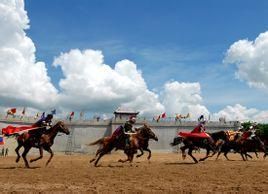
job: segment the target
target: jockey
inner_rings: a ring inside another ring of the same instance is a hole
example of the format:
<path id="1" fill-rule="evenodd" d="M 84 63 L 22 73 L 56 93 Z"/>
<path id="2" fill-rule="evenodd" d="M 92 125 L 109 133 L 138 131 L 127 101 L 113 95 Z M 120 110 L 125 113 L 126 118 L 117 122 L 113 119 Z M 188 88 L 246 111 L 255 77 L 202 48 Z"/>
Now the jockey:
<path id="1" fill-rule="evenodd" d="M 125 123 L 123 127 L 123 131 L 125 135 L 126 145 L 126 149 L 129 149 L 130 145 L 130 138 L 129 140 L 130 136 L 129 135 L 133 133 L 135 133 L 132 129 L 134 124 L 136 123 L 136 117 L 134 116 L 130 116 L 128 120 Z"/>
<path id="2" fill-rule="evenodd" d="M 202 115 L 198 118 L 199 124 L 190 132 L 193 133 L 198 133 L 205 132 L 206 128 L 205 127 L 206 120 L 205 120 L 203 115 Z"/>
<path id="3" fill-rule="evenodd" d="M 240 137 L 240 141 L 243 140 L 247 140 L 247 139 L 251 140 L 256 136 L 255 132 L 256 133 L 257 124 L 255 123 L 254 123 L 247 129 L 249 130 L 247 130 L 243 133 L 241 139 Z"/>
<path id="4" fill-rule="evenodd" d="M 256 123 L 252 123 L 254 124 L 250 126 L 248 131 L 250 132 L 250 137 L 249 135 L 248 139 L 252 139 L 256 136 L 256 132 L 257 124 Z"/>
<path id="5" fill-rule="evenodd" d="M 53 116 L 52 114 L 48 114 L 46 117 L 42 118 L 39 120 L 34 124 L 33 123 L 33 127 L 37 128 L 37 129 L 30 131 L 29 130 L 29 134 L 33 136 L 33 137 L 36 141 L 36 142 L 38 146 L 40 142 L 39 141 L 41 136 L 47 129 L 47 127 L 50 128 L 52 127 L 52 122 Z"/>

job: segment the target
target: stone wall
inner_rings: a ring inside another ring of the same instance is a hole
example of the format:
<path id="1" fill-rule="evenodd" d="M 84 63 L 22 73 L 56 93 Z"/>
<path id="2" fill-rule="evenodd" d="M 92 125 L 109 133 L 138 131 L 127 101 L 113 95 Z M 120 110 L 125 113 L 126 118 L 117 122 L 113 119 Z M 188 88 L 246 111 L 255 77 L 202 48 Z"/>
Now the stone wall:
<path id="1" fill-rule="evenodd" d="M 60 134 L 56 137 L 55 142 L 52 149 L 56 152 L 63 152 L 67 151 L 79 153 L 95 153 L 97 146 L 88 146 L 88 144 L 102 137 L 111 135 L 114 130 L 125 122 L 125 120 L 115 120 L 103 120 L 71 121 L 73 122 L 65 121 L 71 131 L 73 129 L 73 136 L 68 136 L 64 134 Z M 142 126 L 145 123 L 149 124 L 155 133 L 160 141 L 156 142 L 152 140 L 150 143 L 150 147 L 153 151 L 164 152 L 169 152 L 173 151 L 169 144 L 177 134 L 180 131 L 190 131 L 196 126 L 197 122 L 188 121 L 188 122 L 163 121 L 159 122 L 153 121 L 147 121 L 143 119 L 137 121 L 136 127 Z M 239 126 L 236 122 L 223 123 L 215 122 L 210 122 L 206 125 L 208 132 L 210 132 L 222 130 L 235 129 Z M 0 129 L 8 125 L 30 125 L 35 121 L 31 119 L 26 120 L 10 119 L 7 120 L 3 118 L 0 121 Z M 14 154 L 14 150 L 17 144 L 15 138 L 6 138 L 5 147 L 8 147 L 10 151 L 10 154 Z M 33 149 L 32 153 L 37 153 L 38 149 Z M 71 146 L 67 147 L 68 137 Z"/>

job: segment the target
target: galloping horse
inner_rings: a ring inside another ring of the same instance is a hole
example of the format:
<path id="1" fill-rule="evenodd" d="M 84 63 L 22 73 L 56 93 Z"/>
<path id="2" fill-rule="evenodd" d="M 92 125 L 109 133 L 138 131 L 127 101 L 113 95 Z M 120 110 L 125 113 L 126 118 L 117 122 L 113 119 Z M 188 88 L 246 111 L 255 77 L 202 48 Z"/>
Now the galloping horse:
<path id="1" fill-rule="evenodd" d="M 192 155 L 192 151 L 196 149 L 197 148 L 202 148 L 206 149 L 206 155 L 205 157 L 200 159 L 199 161 L 203 161 L 207 159 L 208 157 L 211 157 L 216 154 L 217 143 L 220 139 L 225 140 L 226 140 L 227 137 L 224 131 L 218 131 L 220 132 L 211 133 L 209 134 L 211 138 L 210 140 L 207 138 L 205 139 L 193 137 L 175 137 L 173 141 L 170 145 L 173 146 L 177 145 L 183 142 L 185 144 L 181 148 L 183 160 L 184 158 L 185 160 L 186 156 L 185 150 L 188 149 L 188 155 L 193 159 L 195 163 L 198 163 L 197 159 Z M 213 151 L 213 154 L 210 156 L 209 155 L 210 151 Z"/>
<path id="2" fill-rule="evenodd" d="M 43 149 L 50 153 L 50 157 L 46 163 L 46 165 L 48 165 L 52 158 L 54 154 L 52 150 L 51 151 L 51 147 L 54 143 L 54 140 L 58 132 L 60 132 L 64 133 L 68 135 L 70 133 L 67 127 L 65 126 L 63 121 L 58 121 L 54 126 L 49 129 L 43 134 L 41 135 L 40 140 L 40 144 L 36 146 L 34 138 L 27 132 L 26 132 L 22 134 L 17 137 L 18 146 L 15 150 L 17 154 L 17 157 L 16 162 L 19 162 L 20 158 L 19 149 L 24 146 L 24 151 L 22 154 L 25 163 L 25 167 L 29 168 L 29 164 L 26 157 L 27 153 L 29 152 L 32 147 L 39 148 L 40 156 L 34 159 L 31 159 L 30 162 L 33 162 L 38 160 L 42 158 L 43 156 Z"/>
<path id="3" fill-rule="evenodd" d="M 151 152 L 148 148 L 148 143 L 149 139 L 153 139 L 158 142 L 158 138 L 148 126 L 149 125 L 143 124 L 145 125 L 141 127 L 136 129 L 136 133 L 130 135 L 130 148 L 128 149 L 125 148 L 125 140 L 124 135 L 122 129 L 119 135 L 115 136 L 104 137 L 94 142 L 89 144 L 90 145 L 95 145 L 100 144 L 101 148 L 98 149 L 94 158 L 90 160 L 90 163 L 94 161 L 95 161 L 94 165 L 97 166 L 98 163 L 102 156 L 106 154 L 111 152 L 114 148 L 117 150 L 119 149 L 124 151 L 128 158 L 125 160 L 119 160 L 122 162 L 128 161 L 132 162 L 133 161 L 133 157 L 137 150 L 138 149 L 140 150 L 142 154 L 138 155 L 140 156 L 143 154 L 143 150 L 145 150 L 149 152 L 148 160 L 151 156 Z"/>
<path id="4" fill-rule="evenodd" d="M 232 140 L 226 141 L 221 142 L 220 148 L 216 159 L 218 159 L 219 155 L 223 152 L 225 157 L 228 161 L 229 159 L 227 155 L 231 150 L 233 150 L 238 153 L 240 153 L 243 160 L 247 160 L 247 157 L 250 157 L 252 160 L 252 156 L 247 153 L 248 152 L 255 152 L 257 158 L 258 156 L 257 152 L 260 151 L 264 152 L 264 156 L 263 157 L 265 158 L 267 154 L 267 149 L 265 148 L 265 144 L 259 136 L 256 136 L 252 139 L 248 139 L 240 141 L 238 140 L 239 138 L 240 133 L 237 133 L 236 137 Z"/>

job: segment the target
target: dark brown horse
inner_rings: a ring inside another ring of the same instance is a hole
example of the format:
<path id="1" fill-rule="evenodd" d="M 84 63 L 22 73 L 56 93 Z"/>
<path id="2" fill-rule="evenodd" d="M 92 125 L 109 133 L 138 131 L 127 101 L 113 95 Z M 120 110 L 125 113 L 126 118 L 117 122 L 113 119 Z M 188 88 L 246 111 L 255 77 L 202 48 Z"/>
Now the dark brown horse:
<path id="1" fill-rule="evenodd" d="M 192 151 L 197 149 L 200 148 L 206 149 L 206 155 L 205 157 L 200 159 L 199 161 L 203 161 L 210 157 L 214 156 L 216 154 L 217 148 L 217 142 L 220 140 L 226 140 L 227 138 L 227 136 L 225 132 L 223 131 L 218 131 L 220 132 L 209 133 L 210 137 L 211 138 L 204 138 L 206 139 L 201 138 L 191 137 L 175 137 L 173 141 L 170 145 L 173 146 L 183 143 L 184 145 L 180 148 L 182 152 L 182 156 L 184 160 L 186 157 L 186 155 L 185 150 L 188 149 L 188 155 L 193 159 L 195 163 L 198 163 L 198 160 L 192 155 Z M 211 150 L 213 153 L 214 154 L 210 155 L 209 154 Z"/>
<path id="2" fill-rule="evenodd" d="M 36 146 L 36 140 L 27 132 L 26 132 L 22 134 L 17 137 L 18 146 L 15 150 L 17 154 L 17 157 L 16 162 L 19 162 L 20 158 L 19 149 L 24 146 L 24 150 L 22 154 L 25 163 L 25 167 L 29 168 L 29 164 L 26 157 L 28 152 L 29 152 L 32 147 L 39 148 L 40 156 L 34 159 L 31 159 L 30 162 L 33 162 L 38 160 L 42 158 L 43 156 L 43 149 L 50 153 L 50 157 L 47 162 L 46 165 L 48 165 L 52 158 L 54 154 L 52 150 L 51 151 L 51 147 L 54 143 L 54 140 L 58 132 L 60 132 L 64 133 L 68 135 L 70 133 L 67 127 L 65 126 L 63 121 L 58 121 L 55 125 L 46 131 L 45 132 L 45 133 L 41 135 L 40 140 L 40 144 Z"/>
<path id="3" fill-rule="evenodd" d="M 124 150 L 124 153 L 129 157 L 125 160 L 121 160 L 119 161 L 124 162 L 128 161 L 132 163 L 134 155 L 137 151 L 138 149 L 140 150 L 142 154 L 138 155 L 140 156 L 143 154 L 143 150 L 145 150 L 149 152 L 148 160 L 151 156 L 151 152 L 148 148 L 148 143 L 149 139 L 153 139 L 157 141 L 159 141 L 157 137 L 153 132 L 148 125 L 145 124 L 145 125 L 141 127 L 136 129 L 136 133 L 134 134 L 130 134 L 130 148 L 126 150 L 126 145 L 125 136 L 122 130 L 121 135 L 115 136 L 104 137 L 88 145 L 96 145 L 98 144 L 102 146 L 98 149 L 94 158 L 89 161 L 91 162 L 95 161 L 94 165 L 97 166 L 97 165 L 99 161 L 105 154 L 109 153 L 114 149 L 119 150 L 117 149 Z"/>
<path id="4" fill-rule="evenodd" d="M 216 160 L 220 155 L 223 152 L 225 157 L 228 161 L 229 159 L 227 155 L 231 150 L 233 150 L 237 153 L 240 153 L 243 160 L 247 160 L 247 156 L 248 157 L 252 159 L 252 156 L 247 153 L 250 152 L 255 152 L 257 159 L 258 157 L 257 151 L 258 153 L 259 151 L 264 152 L 264 158 L 265 158 L 268 152 L 263 141 L 259 136 L 255 136 L 255 137 L 251 139 L 241 140 L 241 142 L 238 138 L 240 137 L 236 137 L 234 140 L 230 141 L 222 141 L 220 147 Z"/>

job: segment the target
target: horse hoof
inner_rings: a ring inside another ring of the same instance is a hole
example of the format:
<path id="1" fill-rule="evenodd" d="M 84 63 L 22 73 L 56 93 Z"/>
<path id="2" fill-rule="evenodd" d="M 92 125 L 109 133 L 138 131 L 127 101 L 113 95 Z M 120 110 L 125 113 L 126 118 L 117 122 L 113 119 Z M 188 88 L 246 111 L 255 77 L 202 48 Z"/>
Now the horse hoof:
<path id="1" fill-rule="evenodd" d="M 95 159 L 91 159 L 90 162 L 91 164 L 94 160 L 95 162 Z"/>
<path id="2" fill-rule="evenodd" d="M 21 158 L 17 158 L 16 161 L 16 163 L 18 163 L 20 159 Z"/>

